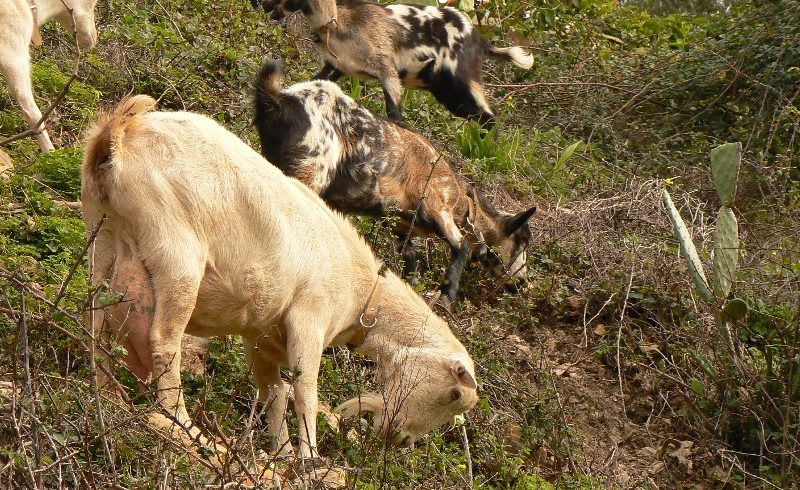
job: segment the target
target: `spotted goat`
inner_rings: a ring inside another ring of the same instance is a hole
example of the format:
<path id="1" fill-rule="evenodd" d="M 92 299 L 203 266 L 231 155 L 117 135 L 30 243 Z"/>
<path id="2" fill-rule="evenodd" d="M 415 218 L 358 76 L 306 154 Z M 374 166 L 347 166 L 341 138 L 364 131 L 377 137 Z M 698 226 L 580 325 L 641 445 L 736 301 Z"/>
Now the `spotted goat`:
<path id="1" fill-rule="evenodd" d="M 516 290 L 527 278 L 527 250 L 531 236 L 529 221 L 536 211 L 535 206 L 518 214 L 500 213 L 448 163 L 426 138 L 404 127 L 374 114 L 344 94 L 336 84 L 322 80 L 299 83 L 287 88 L 283 86 L 282 67 L 279 61 L 270 61 L 260 71 L 255 90 L 255 123 L 259 132 L 263 155 L 286 174 L 295 177 L 308 186 L 333 208 L 346 213 L 370 215 L 393 215 L 401 218 L 395 232 L 401 240 L 410 231 L 417 235 L 436 235 L 445 239 L 451 248 L 452 255 L 441 290 L 451 302 L 455 301 L 460 279 L 470 251 L 512 290 Z M 406 274 L 416 270 L 416 257 L 411 246 L 406 255 Z M 490 249 L 499 249 L 499 256 Z"/>
<path id="2" fill-rule="evenodd" d="M 487 101 L 482 76 L 482 65 L 486 54 L 529 70 L 533 63 L 533 56 L 520 46 L 500 48 L 492 46 L 472 25 L 468 17 L 451 6 L 442 8 L 408 5 L 386 5 L 359 0 L 292 0 L 251 0 L 254 6 L 261 5 L 276 20 L 300 10 L 308 19 L 312 29 L 315 46 L 324 59 L 324 65 L 315 78 L 335 81 L 344 74 L 363 79 L 379 81 L 384 91 L 387 115 L 394 120 L 403 120 L 399 103 L 404 87 L 427 90 L 452 113 L 463 118 L 475 119 L 488 129 L 495 124 L 496 112 Z"/>

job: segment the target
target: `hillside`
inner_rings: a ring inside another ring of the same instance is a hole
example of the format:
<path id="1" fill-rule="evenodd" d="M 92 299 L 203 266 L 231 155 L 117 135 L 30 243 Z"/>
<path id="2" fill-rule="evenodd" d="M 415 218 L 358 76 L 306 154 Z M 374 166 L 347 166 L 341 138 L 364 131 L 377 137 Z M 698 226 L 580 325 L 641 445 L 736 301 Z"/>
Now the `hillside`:
<path id="1" fill-rule="evenodd" d="M 480 401 L 460 425 L 437 430 L 411 448 L 389 448 L 361 422 L 350 422 L 337 430 L 319 423 L 320 471 L 333 469 L 329 478 L 298 476 L 294 486 L 364 488 L 796 488 L 800 469 L 800 61 L 800 0 L 699 2 L 696 10 L 669 14 L 671 2 L 620 2 L 613 0 L 491 0 L 476 7 L 482 33 L 496 45 L 524 44 L 535 56 L 531 71 L 488 60 L 483 71 L 489 97 L 501 113 L 497 138 L 451 115 L 427 93 L 407 90 L 402 103 L 408 125 L 428 137 L 501 211 L 518 212 L 536 204 L 528 259 L 529 283 L 521 293 L 510 294 L 476 263 L 464 272 L 461 297 L 451 314 L 438 309 L 476 361 Z M 0 486 L 15 488 L 270 488 L 269 479 L 257 473 L 290 465 L 263 453 L 269 442 L 239 338 L 213 339 L 208 353 L 186 366 L 183 378 L 190 414 L 205 430 L 231 442 L 233 456 L 223 468 L 211 467 L 205 447 L 190 452 L 146 423 L 154 400 L 120 364 L 115 371 L 130 398 L 123 402 L 97 391 L 91 374 L 95 353 L 84 316 L 92 302 L 115 302 L 114 293 L 88 287 L 86 239 L 79 204 L 83 134 L 101 112 L 129 94 L 150 94 L 164 110 L 192 110 L 212 117 L 258 150 L 251 105 L 252 82 L 264 59 L 283 59 L 289 84 L 310 79 L 321 66 L 301 15 L 275 23 L 244 0 L 98 1 L 99 44 L 79 53 L 68 33 L 52 22 L 42 29 L 44 46 L 34 49 L 34 91 L 42 110 L 61 92 L 78 59 L 78 76 L 47 122 L 56 150 L 42 155 L 31 137 L 0 146 L 0 441 Z M 739 223 L 738 267 L 729 296 L 710 307 L 695 288 L 661 197 L 668 188 L 711 277 L 719 198 L 711 175 L 710 150 L 726 142 L 742 142 L 743 151 L 733 212 Z M 341 349 L 327 350 L 320 373 L 320 399 L 330 407 L 372 387 L 372 363 Z M 443 276 L 449 250 L 440 239 L 419 244 L 426 270 L 415 287 L 429 297 Z M 352 219 L 390 268 L 402 269 L 387 220 Z M 0 140 L 26 130 L 21 113 L 4 83 L 0 82 Z M 338 85 L 377 113 L 385 113 L 381 87 L 344 78 Z M 719 340 L 719 305 L 735 296 L 747 304 L 747 314 L 730 320 L 732 352 Z"/>

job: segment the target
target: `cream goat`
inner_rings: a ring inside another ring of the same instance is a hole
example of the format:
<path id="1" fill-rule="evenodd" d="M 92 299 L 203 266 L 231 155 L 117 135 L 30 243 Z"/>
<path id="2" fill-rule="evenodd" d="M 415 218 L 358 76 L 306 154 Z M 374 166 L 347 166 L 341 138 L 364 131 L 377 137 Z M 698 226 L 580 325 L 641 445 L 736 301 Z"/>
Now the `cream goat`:
<path id="1" fill-rule="evenodd" d="M 42 44 L 38 28 L 51 19 L 56 19 L 69 33 L 73 32 L 73 15 L 75 20 L 75 30 L 78 44 L 83 47 L 93 47 L 97 40 L 94 11 L 97 0 L 1 0 L 0 5 L 0 71 L 5 79 L 12 94 L 20 106 L 26 121 L 32 129 L 36 128 L 42 114 L 35 101 L 32 89 L 30 55 L 29 47 L 31 42 Z M 46 152 L 55 149 L 46 130 L 42 124 L 36 137 L 41 152 Z M 73 14 L 69 12 L 67 5 L 73 10 Z"/>
<path id="2" fill-rule="evenodd" d="M 126 363 L 141 381 L 157 380 L 159 404 L 195 436 L 183 401 L 179 368 L 181 334 L 205 336 L 241 335 L 262 401 L 268 404 L 269 427 L 276 449 L 290 448 L 284 417 L 287 387 L 280 378 L 281 364 L 294 370 L 295 413 L 300 423 L 300 456 L 313 455 L 316 444 L 317 379 L 321 356 L 326 346 L 350 344 L 377 361 L 379 382 L 384 385 L 384 393 L 363 396 L 363 407 L 376 412 L 375 426 L 394 443 L 407 444 L 471 408 L 477 400 L 473 361 L 449 328 L 410 287 L 390 271 L 381 274 L 382 265 L 349 222 L 329 208 L 303 184 L 284 175 L 236 137 L 205 116 L 184 112 L 151 112 L 156 102 L 148 96 L 137 96 L 123 102 L 90 131 L 83 167 L 82 204 L 88 231 L 107 216 L 94 245 L 92 283 L 108 279 L 115 290 L 125 293 L 125 301 L 107 310 L 105 321 L 127 348 Z M 352 399 L 341 406 L 341 411 L 350 414 L 359 403 Z M 103 315 L 97 315 L 95 327 L 100 329 Z"/>

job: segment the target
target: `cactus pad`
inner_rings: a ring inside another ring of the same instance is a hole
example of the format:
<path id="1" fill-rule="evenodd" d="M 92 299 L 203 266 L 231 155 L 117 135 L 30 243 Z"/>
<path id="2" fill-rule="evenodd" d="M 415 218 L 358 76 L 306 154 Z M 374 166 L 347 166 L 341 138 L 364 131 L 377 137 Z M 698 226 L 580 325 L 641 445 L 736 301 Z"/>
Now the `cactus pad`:
<path id="1" fill-rule="evenodd" d="M 715 304 L 715 297 L 709 288 L 700 260 L 693 242 L 684 222 L 665 188 L 662 192 L 662 197 L 669 216 L 673 224 L 680 246 L 681 251 L 687 263 L 687 267 L 700 294 L 704 301 L 710 304 Z"/>
<path id="2" fill-rule="evenodd" d="M 713 285 L 715 294 L 719 298 L 725 298 L 730 291 L 738 264 L 739 250 L 738 224 L 734 214 L 729 207 L 723 206 L 719 210 L 716 228 L 716 234 L 714 246 L 713 269 Z"/>
<path id="3" fill-rule="evenodd" d="M 711 152 L 711 166 L 715 187 L 724 206 L 732 206 L 736 190 L 736 186 L 741 157 L 741 143 L 738 142 L 734 143 L 727 143 L 714 148 Z"/>
<path id="4" fill-rule="evenodd" d="M 747 304 L 743 300 L 738 298 L 734 298 L 726 304 L 722 311 L 722 316 L 725 321 L 735 321 L 745 316 L 748 310 Z"/>

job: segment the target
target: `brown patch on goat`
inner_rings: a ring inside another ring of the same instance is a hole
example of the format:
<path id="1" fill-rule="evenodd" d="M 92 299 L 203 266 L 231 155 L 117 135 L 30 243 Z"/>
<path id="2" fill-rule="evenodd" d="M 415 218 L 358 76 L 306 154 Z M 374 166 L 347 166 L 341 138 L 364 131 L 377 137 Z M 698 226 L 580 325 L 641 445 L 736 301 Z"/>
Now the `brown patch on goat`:
<path id="1" fill-rule="evenodd" d="M 380 179 L 381 193 L 384 201 L 394 201 L 396 207 L 403 210 L 414 210 L 420 202 L 421 219 L 415 222 L 414 235 L 434 233 L 444 237 L 453 246 L 457 246 L 458 237 L 451 233 L 452 223 L 462 223 L 468 212 L 468 203 L 466 198 L 466 183 L 457 177 L 449 162 L 419 134 L 398 126 L 393 126 L 394 131 L 387 131 L 387 146 L 395 150 L 395 155 L 392 161 L 397 162 Z M 453 221 L 444 219 L 441 210 L 447 210 Z M 410 223 L 402 223 L 400 230 L 406 231 Z"/>
<path id="2" fill-rule="evenodd" d="M 84 175 L 90 175 L 102 199 L 107 198 L 107 190 L 104 183 L 107 173 L 113 168 L 112 161 L 114 154 L 120 150 L 117 143 L 126 130 L 132 129 L 136 123 L 136 116 L 155 110 L 156 102 L 152 97 L 145 95 L 138 95 L 124 99 L 112 112 L 102 114 L 97 124 L 89 131 L 83 165 Z"/>

